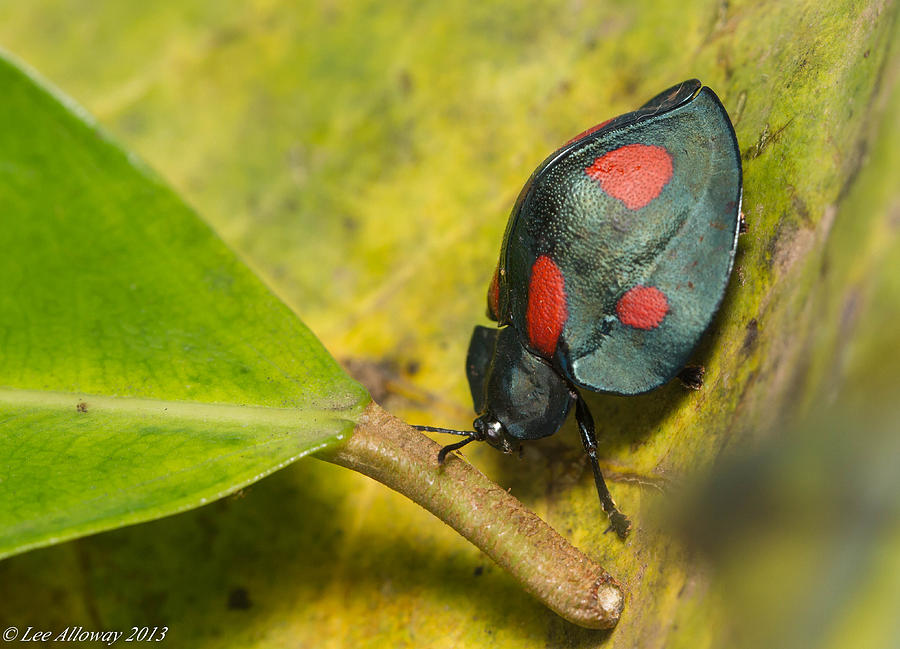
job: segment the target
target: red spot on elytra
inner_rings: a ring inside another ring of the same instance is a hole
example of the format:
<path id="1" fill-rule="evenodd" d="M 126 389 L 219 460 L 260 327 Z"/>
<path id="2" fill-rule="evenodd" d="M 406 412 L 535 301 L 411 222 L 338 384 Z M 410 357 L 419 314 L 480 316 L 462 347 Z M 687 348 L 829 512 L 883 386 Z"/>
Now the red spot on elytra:
<path id="1" fill-rule="evenodd" d="M 664 147 L 653 145 L 629 144 L 609 152 L 596 159 L 585 171 L 588 176 L 599 183 L 605 193 L 623 202 L 627 208 L 634 210 L 644 207 L 656 198 L 673 175 L 673 166 L 671 156 Z"/>
<path id="2" fill-rule="evenodd" d="M 616 306 L 616 311 L 618 318 L 622 323 L 639 329 L 648 330 L 657 328 L 660 324 L 668 311 L 668 302 L 664 293 L 656 287 L 636 286 L 627 291 L 619 300 Z"/>
<path id="3" fill-rule="evenodd" d="M 563 146 L 566 146 L 601 129 L 615 119 L 611 118 L 600 123 L 580 133 L 574 137 L 568 140 Z"/>
<path id="4" fill-rule="evenodd" d="M 532 269 L 529 287 L 526 320 L 529 339 L 533 348 L 547 358 L 552 357 L 555 352 L 558 340 L 568 316 L 563 275 L 554 260 L 542 254 L 535 262 Z"/>
<path id="5" fill-rule="evenodd" d="M 489 316 L 496 321 L 499 321 L 499 263 L 495 270 L 489 287 L 488 296 L 488 302 Z"/>

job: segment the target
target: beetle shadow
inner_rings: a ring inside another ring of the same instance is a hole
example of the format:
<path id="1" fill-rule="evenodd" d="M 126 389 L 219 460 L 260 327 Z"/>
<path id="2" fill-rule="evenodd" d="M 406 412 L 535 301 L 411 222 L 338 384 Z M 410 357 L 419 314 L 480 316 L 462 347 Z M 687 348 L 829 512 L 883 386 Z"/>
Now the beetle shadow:
<path id="1" fill-rule="evenodd" d="M 653 441 L 655 436 L 664 434 L 665 422 L 682 409 L 692 407 L 692 403 L 707 386 L 701 387 L 699 391 L 685 386 L 675 377 L 664 385 L 647 393 L 633 396 L 612 395 L 580 390 L 594 417 L 600 464 L 618 468 L 613 471 L 604 471 L 608 480 L 615 483 L 618 473 L 628 473 L 629 458 Z M 576 422 L 573 409 L 560 431 L 546 438 L 525 442 L 518 457 L 504 456 L 489 458 L 492 449 L 480 450 L 478 460 L 492 465 L 491 474 L 501 484 L 526 503 L 533 503 L 583 481 L 591 483 L 593 479 L 588 458 L 583 446 Z M 719 339 L 720 312 L 687 363 L 705 367 Z"/>

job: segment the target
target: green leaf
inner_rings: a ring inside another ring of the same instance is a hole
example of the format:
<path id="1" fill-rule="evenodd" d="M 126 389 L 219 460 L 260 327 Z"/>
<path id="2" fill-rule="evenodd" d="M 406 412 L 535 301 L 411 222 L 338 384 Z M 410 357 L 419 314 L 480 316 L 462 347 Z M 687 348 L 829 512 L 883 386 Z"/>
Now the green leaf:
<path id="1" fill-rule="evenodd" d="M 12 63 L 0 59 L 0 202 L 3 226 L 0 230 L 0 523 L 0 557 L 82 535 L 171 514 L 226 495 L 311 452 L 333 444 L 352 429 L 355 418 L 368 399 L 363 389 L 346 376 L 313 335 L 164 184 L 111 142 L 102 131 Z"/>

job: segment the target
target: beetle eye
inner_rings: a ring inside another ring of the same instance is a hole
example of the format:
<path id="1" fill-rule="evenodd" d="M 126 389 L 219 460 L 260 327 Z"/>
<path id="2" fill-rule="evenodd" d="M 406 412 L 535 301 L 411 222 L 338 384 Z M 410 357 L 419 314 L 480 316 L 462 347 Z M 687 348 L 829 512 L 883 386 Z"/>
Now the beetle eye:
<path id="1" fill-rule="evenodd" d="M 484 415 L 475 421 L 475 428 L 491 446 L 505 453 L 511 453 L 513 450 L 510 437 L 502 423 L 497 419 L 491 415 Z"/>

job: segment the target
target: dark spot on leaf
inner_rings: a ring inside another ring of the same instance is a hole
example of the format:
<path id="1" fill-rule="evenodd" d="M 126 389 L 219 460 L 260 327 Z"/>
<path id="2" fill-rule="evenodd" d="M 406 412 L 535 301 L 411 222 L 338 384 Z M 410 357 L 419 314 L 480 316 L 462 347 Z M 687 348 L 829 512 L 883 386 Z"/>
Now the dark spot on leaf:
<path id="1" fill-rule="evenodd" d="M 414 80 L 409 70 L 405 69 L 398 74 L 397 82 L 402 95 L 409 95 L 414 89 Z"/>
<path id="2" fill-rule="evenodd" d="M 482 575 L 484 571 L 484 566 L 480 565 L 475 567 L 473 571 L 473 576 L 478 577 Z"/>
<path id="3" fill-rule="evenodd" d="M 396 362 L 390 359 L 377 360 L 353 358 L 344 358 L 342 363 L 349 374 L 363 385 L 376 402 L 383 404 L 391 392 L 390 386 L 391 382 L 396 381 L 399 373 Z"/>
<path id="4" fill-rule="evenodd" d="M 221 293 L 231 293 L 234 281 L 234 277 L 219 269 L 214 270 L 210 270 L 205 273 L 204 279 L 210 289 L 213 291 Z"/>
<path id="5" fill-rule="evenodd" d="M 797 224 L 790 220 L 787 212 L 783 212 L 780 218 L 777 226 L 774 232 L 767 242 L 766 247 L 766 259 L 767 267 L 770 269 L 774 266 L 776 259 L 786 248 L 790 246 L 798 230 Z"/>
<path id="6" fill-rule="evenodd" d="M 138 608 L 142 613 L 147 615 L 151 619 L 158 619 L 164 616 L 163 611 L 165 605 L 168 600 L 168 594 L 163 591 L 155 591 L 151 590 L 141 595 L 138 600 Z"/>
<path id="7" fill-rule="evenodd" d="M 626 73 L 622 82 L 624 93 L 627 95 L 634 95 L 640 86 L 642 78 L 633 73 Z"/>
<path id="8" fill-rule="evenodd" d="M 138 134 L 147 130 L 147 120 L 145 115 L 135 111 L 131 111 L 117 120 L 119 128 L 124 132 L 130 134 Z"/>
<path id="9" fill-rule="evenodd" d="M 724 72 L 726 81 L 732 78 L 734 71 L 734 65 L 730 53 L 728 49 L 722 48 L 719 52 L 717 58 L 717 64 Z"/>
<path id="10" fill-rule="evenodd" d="M 738 96 L 734 110 L 732 112 L 732 121 L 734 125 L 738 125 L 740 121 L 746 105 L 747 99 L 747 91 L 743 89 Z"/>
<path id="11" fill-rule="evenodd" d="M 248 610 L 253 606 L 246 589 L 242 587 L 234 588 L 230 593 L 229 592 L 227 606 L 229 610 Z"/>
<path id="12" fill-rule="evenodd" d="M 778 142 L 786 128 L 793 122 L 793 117 L 783 125 L 771 133 L 770 128 L 768 123 L 765 124 L 763 130 L 760 134 L 756 143 L 744 151 L 741 156 L 743 160 L 749 160 L 754 159 L 760 156 L 770 144 Z"/>
<path id="13" fill-rule="evenodd" d="M 805 202 L 796 192 L 795 188 L 789 185 L 788 190 L 790 194 L 792 206 L 794 210 L 803 221 L 810 222 L 810 215 L 809 210 Z"/>
<path id="14" fill-rule="evenodd" d="M 861 291 L 855 286 L 846 296 L 841 312 L 840 329 L 841 339 L 848 340 L 852 334 L 854 328 L 859 316 L 862 304 Z"/>
<path id="15" fill-rule="evenodd" d="M 214 46 L 219 47 L 227 46 L 241 39 L 244 32 L 239 26 L 231 25 L 216 30 L 213 34 L 211 39 Z"/>
<path id="16" fill-rule="evenodd" d="M 88 411 L 88 405 L 85 401 L 81 401 L 77 404 L 76 408 L 78 412 L 83 413 L 87 413 Z"/>
<path id="17" fill-rule="evenodd" d="M 857 142 L 855 147 L 845 157 L 842 165 L 843 177 L 843 181 L 838 193 L 837 204 L 843 201 L 853 186 L 860 171 L 868 157 L 868 141 L 864 138 Z"/>
<path id="18" fill-rule="evenodd" d="M 887 218 L 888 226 L 892 231 L 900 230 L 900 204 L 893 207 L 889 213 Z"/>
<path id="19" fill-rule="evenodd" d="M 829 257 L 827 253 L 822 257 L 819 273 L 822 278 L 826 278 L 828 276 L 831 266 L 831 262 Z"/>
<path id="20" fill-rule="evenodd" d="M 754 318 L 747 323 L 745 335 L 742 345 L 742 353 L 746 354 L 752 351 L 755 347 L 758 337 L 758 321 Z"/>

